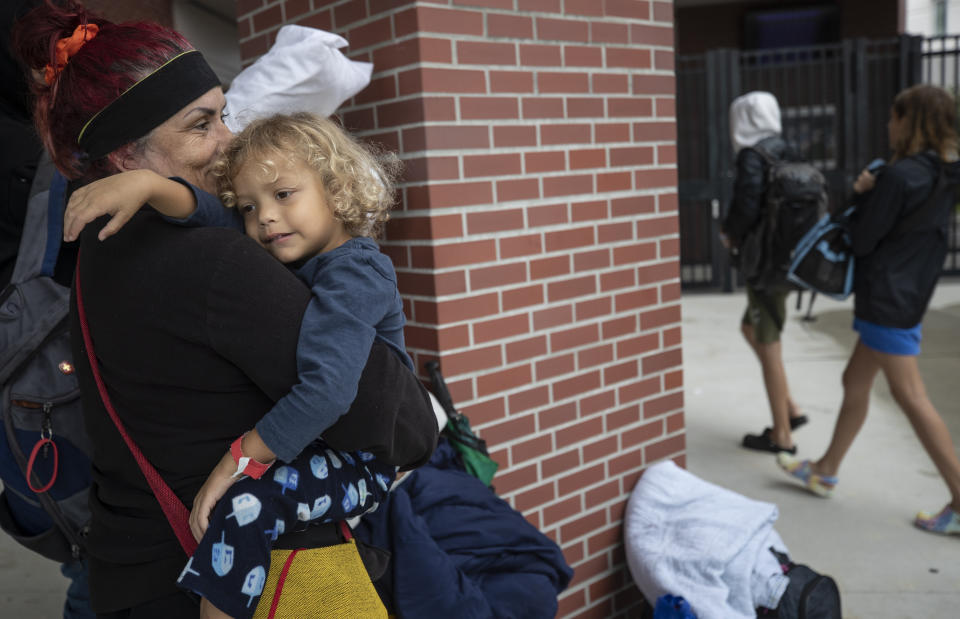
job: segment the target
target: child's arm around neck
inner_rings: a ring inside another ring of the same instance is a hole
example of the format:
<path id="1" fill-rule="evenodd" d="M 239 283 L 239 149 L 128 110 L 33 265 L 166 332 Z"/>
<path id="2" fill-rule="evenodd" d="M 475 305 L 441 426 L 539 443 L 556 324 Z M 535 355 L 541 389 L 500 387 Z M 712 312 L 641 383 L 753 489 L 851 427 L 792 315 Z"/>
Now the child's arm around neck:
<path id="1" fill-rule="evenodd" d="M 119 231 L 130 218 L 146 204 L 150 204 L 155 210 L 168 217 L 182 219 L 189 217 L 197 208 L 197 202 L 192 190 L 184 184 L 164 177 L 149 169 L 138 169 L 109 176 L 91 183 L 74 191 L 64 214 L 64 241 L 74 241 L 86 224 L 104 215 L 112 215 L 111 219 L 97 235 L 101 241 Z"/>

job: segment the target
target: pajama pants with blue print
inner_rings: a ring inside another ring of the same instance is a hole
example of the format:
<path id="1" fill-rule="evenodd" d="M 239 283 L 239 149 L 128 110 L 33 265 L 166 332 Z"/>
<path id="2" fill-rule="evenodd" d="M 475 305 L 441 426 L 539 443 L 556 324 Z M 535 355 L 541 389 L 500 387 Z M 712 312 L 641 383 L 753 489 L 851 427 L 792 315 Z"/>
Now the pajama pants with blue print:
<path id="1" fill-rule="evenodd" d="M 378 463 L 372 455 L 365 452 L 341 452 L 330 448 L 318 439 L 289 464 L 275 465 L 258 480 L 243 478 L 233 485 L 215 507 L 207 531 L 179 577 L 178 584 L 183 588 L 196 592 L 222 611 L 236 618 L 252 618 L 269 571 L 271 545 L 282 533 L 293 531 L 297 524 L 309 521 L 336 522 L 360 515 L 384 500 L 396 474 L 396 467 Z"/>

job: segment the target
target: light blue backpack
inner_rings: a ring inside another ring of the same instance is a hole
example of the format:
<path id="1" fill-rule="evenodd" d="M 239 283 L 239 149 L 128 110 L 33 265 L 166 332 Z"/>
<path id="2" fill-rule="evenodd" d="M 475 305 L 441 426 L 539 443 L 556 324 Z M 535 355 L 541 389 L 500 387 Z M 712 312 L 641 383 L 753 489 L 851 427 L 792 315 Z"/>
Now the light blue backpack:
<path id="1" fill-rule="evenodd" d="M 795 247 L 790 265 L 787 271 L 787 280 L 801 287 L 840 300 L 846 299 L 852 293 L 854 277 L 854 258 L 847 226 L 847 222 L 854 210 L 853 206 L 837 217 L 825 215 L 802 237 Z"/>

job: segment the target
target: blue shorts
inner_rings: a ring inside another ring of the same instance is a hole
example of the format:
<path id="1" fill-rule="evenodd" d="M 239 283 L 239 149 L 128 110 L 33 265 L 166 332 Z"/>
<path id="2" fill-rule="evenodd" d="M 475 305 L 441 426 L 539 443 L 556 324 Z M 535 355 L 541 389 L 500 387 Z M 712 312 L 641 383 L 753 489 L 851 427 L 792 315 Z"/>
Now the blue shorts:
<path id="1" fill-rule="evenodd" d="M 887 354 L 917 356 L 920 352 L 920 343 L 922 338 L 921 323 L 907 329 L 883 326 L 855 318 L 852 326 L 860 335 L 861 341 L 868 347 L 879 352 Z"/>

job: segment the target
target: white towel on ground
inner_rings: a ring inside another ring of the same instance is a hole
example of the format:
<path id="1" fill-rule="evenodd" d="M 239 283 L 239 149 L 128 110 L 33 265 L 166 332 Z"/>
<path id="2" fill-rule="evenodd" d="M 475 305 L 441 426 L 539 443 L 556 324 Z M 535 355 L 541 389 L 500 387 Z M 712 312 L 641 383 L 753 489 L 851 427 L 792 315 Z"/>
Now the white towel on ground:
<path id="1" fill-rule="evenodd" d="M 700 479 L 669 461 L 653 465 L 645 471 L 630 496 L 625 516 L 624 532 L 628 563 L 633 579 L 646 598 L 652 602 L 667 592 L 685 598 L 700 619 L 754 619 L 757 606 L 776 607 L 789 581 L 768 548 L 772 545 L 784 553 L 787 549 L 772 527 L 779 513 L 775 505 L 753 500 Z"/>

